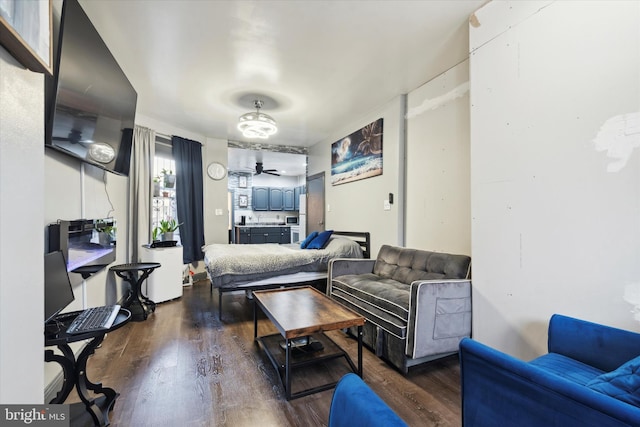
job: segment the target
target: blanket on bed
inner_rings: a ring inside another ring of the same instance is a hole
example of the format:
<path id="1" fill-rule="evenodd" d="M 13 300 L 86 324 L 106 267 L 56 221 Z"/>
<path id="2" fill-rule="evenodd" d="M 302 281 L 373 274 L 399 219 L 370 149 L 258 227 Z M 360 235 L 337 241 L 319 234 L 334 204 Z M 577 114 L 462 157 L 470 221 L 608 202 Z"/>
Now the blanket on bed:
<path id="1" fill-rule="evenodd" d="M 348 238 L 333 236 L 324 249 L 315 250 L 301 249 L 298 244 L 244 244 L 240 245 L 218 244 L 207 245 L 203 248 L 205 255 L 205 267 L 213 285 L 217 287 L 223 287 L 246 281 L 257 280 L 275 276 L 300 272 L 319 271 L 326 271 L 329 260 L 340 257 L 355 258 L 363 258 L 362 251 L 358 243 Z"/>

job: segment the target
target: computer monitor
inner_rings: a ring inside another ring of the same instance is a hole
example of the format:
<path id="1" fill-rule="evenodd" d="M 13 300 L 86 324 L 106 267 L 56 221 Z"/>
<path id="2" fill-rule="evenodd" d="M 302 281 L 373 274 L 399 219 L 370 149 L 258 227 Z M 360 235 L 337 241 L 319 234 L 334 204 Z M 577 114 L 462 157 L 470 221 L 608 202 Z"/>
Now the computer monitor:
<path id="1" fill-rule="evenodd" d="M 45 324 L 47 323 L 74 300 L 74 295 L 67 271 L 67 264 L 62 251 L 55 251 L 45 255 L 45 271 L 45 310 L 44 312 Z"/>

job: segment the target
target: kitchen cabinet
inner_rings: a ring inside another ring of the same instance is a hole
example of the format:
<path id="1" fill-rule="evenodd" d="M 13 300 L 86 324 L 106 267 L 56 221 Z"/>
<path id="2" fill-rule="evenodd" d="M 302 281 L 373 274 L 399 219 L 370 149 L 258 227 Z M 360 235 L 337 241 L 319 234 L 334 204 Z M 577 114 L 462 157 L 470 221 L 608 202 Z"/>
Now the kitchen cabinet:
<path id="1" fill-rule="evenodd" d="M 236 227 L 236 242 L 240 244 L 247 244 L 251 243 L 251 228 L 240 227 Z"/>
<path id="2" fill-rule="evenodd" d="M 299 194 L 305 194 L 305 186 L 299 186 L 297 187 L 252 187 L 252 210 L 257 211 L 299 211 Z"/>
<path id="3" fill-rule="evenodd" d="M 284 243 L 291 243 L 291 227 L 263 227 L 257 226 L 255 227 L 238 227 L 236 233 L 238 244 L 247 244 Z"/>
<path id="4" fill-rule="evenodd" d="M 284 188 L 282 189 L 283 203 L 283 210 L 288 211 L 292 211 L 296 210 L 295 205 L 295 192 L 294 188 Z"/>
<path id="5" fill-rule="evenodd" d="M 252 187 L 252 209 L 255 211 L 265 211 L 269 210 L 270 188 L 268 187 Z"/>
<path id="6" fill-rule="evenodd" d="M 283 189 L 281 188 L 273 187 L 269 189 L 269 210 L 276 211 L 283 210 Z"/>
<path id="7" fill-rule="evenodd" d="M 299 202 L 301 191 L 301 187 L 299 186 L 294 188 L 294 211 L 299 211 Z"/>
<path id="8" fill-rule="evenodd" d="M 253 227 L 251 230 L 251 238 L 250 240 L 252 244 L 273 243 L 280 243 L 280 231 L 279 227 Z"/>

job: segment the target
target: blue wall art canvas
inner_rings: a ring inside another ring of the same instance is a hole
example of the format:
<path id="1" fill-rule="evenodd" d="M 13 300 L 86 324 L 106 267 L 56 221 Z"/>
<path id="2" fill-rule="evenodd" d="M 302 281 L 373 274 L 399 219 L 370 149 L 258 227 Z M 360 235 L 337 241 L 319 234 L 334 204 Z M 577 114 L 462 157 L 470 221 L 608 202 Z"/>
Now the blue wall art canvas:
<path id="1" fill-rule="evenodd" d="M 383 119 L 381 118 L 373 122 L 332 144 L 331 177 L 332 185 L 337 185 L 375 176 L 382 175 L 383 169 Z"/>

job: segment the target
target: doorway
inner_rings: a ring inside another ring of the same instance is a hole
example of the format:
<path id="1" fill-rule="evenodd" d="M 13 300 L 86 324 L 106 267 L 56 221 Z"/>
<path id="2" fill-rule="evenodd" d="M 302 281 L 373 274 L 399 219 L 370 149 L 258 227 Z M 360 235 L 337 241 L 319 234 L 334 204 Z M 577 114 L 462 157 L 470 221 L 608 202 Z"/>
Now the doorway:
<path id="1" fill-rule="evenodd" d="M 308 234 L 314 231 L 325 231 L 325 212 L 324 208 L 325 204 L 325 173 L 322 172 L 317 174 L 309 176 L 307 179 L 307 209 L 306 216 L 307 228 L 306 233 Z"/>

